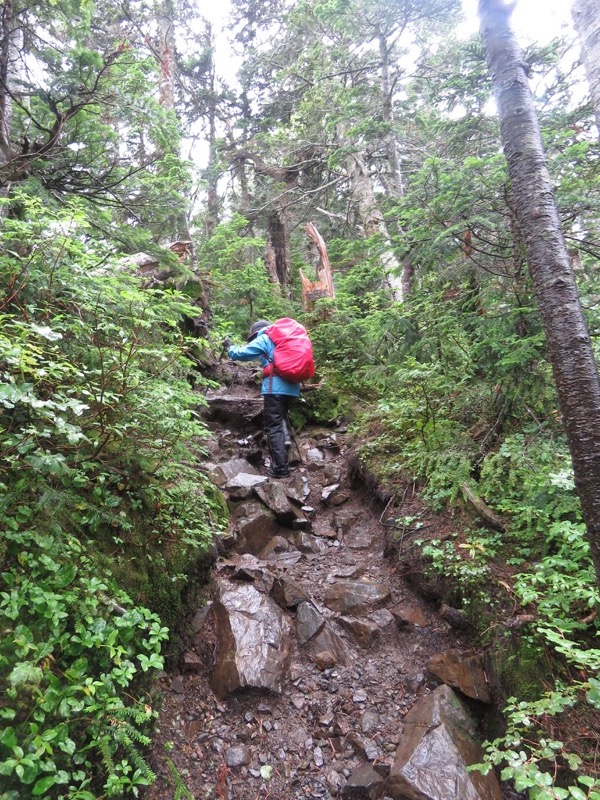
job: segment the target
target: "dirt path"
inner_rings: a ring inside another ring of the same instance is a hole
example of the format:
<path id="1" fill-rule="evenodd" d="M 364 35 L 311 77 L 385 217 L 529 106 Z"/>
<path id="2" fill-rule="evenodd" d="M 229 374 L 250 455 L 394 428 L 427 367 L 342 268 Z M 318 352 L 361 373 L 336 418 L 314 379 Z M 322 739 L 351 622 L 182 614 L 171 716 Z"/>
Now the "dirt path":
<path id="1" fill-rule="evenodd" d="M 431 657 L 453 648 L 467 650 L 468 643 L 416 595 L 395 570 L 394 559 L 384 558 L 386 532 L 380 521 L 382 511 L 361 485 L 351 484 L 346 473 L 347 435 L 334 428 L 308 430 L 297 437 L 304 463 L 292 480 L 306 479 L 310 485 L 305 514 L 310 530 L 292 530 L 288 523 L 274 532 L 289 544 L 264 558 L 273 575 L 298 583 L 310 600 L 310 607 L 324 620 L 337 644 L 323 653 L 302 645 L 303 636 L 297 631 L 281 694 L 249 689 L 218 699 L 209 683 L 215 660 L 215 614 L 200 612 L 193 623 L 195 630 L 180 672 L 166 675 L 162 682 L 164 697 L 152 763 L 161 778 L 145 795 L 146 800 L 172 798 L 176 782 L 166 760 L 171 759 L 191 793 L 180 797 L 250 800 L 383 796 L 370 785 L 350 787 L 362 778 L 355 770 L 367 764 L 385 777 L 402 735 L 404 716 L 418 699 L 440 683 L 426 668 Z M 213 423 L 215 438 L 213 461 L 222 462 L 241 455 L 257 459 L 256 439 L 247 438 L 259 430 L 248 422 L 236 429 L 228 422 Z M 353 581 L 385 587 L 388 593 L 380 602 L 357 612 L 344 613 L 331 597 Z M 221 417 L 229 416 L 220 405 L 241 397 L 248 400 L 247 420 L 252 418 L 255 389 L 238 385 L 215 398 Z M 238 557 L 233 549 L 216 564 L 214 577 L 230 579 Z M 324 487 L 338 482 L 341 486 L 328 502 L 323 500 Z M 293 621 L 300 613 L 297 605 L 283 612 Z"/>

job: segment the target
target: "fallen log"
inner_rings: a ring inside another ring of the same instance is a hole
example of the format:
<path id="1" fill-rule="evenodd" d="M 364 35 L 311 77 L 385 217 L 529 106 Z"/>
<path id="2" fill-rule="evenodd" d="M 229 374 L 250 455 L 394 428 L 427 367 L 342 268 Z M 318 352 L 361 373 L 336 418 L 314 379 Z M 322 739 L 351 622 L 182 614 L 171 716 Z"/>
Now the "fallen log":
<path id="1" fill-rule="evenodd" d="M 462 487 L 465 498 L 473 508 L 486 525 L 496 531 L 503 533 L 507 530 L 504 522 L 471 488 L 467 483 L 463 483 Z"/>

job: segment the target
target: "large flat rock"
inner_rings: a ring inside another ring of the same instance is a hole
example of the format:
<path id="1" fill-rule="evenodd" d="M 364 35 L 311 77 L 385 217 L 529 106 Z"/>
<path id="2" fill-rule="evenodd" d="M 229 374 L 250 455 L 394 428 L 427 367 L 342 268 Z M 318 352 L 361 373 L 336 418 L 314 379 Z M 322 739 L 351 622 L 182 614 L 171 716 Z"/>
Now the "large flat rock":
<path id="1" fill-rule="evenodd" d="M 476 736 L 475 722 L 456 694 L 447 686 L 440 686 L 413 706 L 404 719 L 404 730 L 388 780 L 387 790 L 394 800 L 501 800 L 500 787 L 492 771 L 486 777 L 477 772 L 468 772 L 466 767 L 483 761 L 483 753 Z"/>
<path id="2" fill-rule="evenodd" d="M 257 590 L 252 584 L 234 584 L 224 580 L 217 580 L 214 590 L 214 609 L 218 647 L 218 654 L 211 680 L 212 688 L 219 697 L 224 697 L 238 690 L 246 688 L 267 689 L 278 693 L 282 691 L 289 667 L 291 655 L 291 624 L 286 614 L 273 599 Z"/>
<path id="3" fill-rule="evenodd" d="M 214 483 L 221 488 L 225 487 L 227 483 L 231 481 L 241 474 L 259 476 L 258 472 L 246 459 L 236 458 L 224 462 L 212 465 L 209 471 L 209 476 Z"/>
<path id="4" fill-rule="evenodd" d="M 360 616 L 379 607 L 389 599 L 391 595 L 390 590 L 386 585 L 366 580 L 340 580 L 328 587 L 324 599 L 325 605 L 332 610 L 345 615 Z"/>
<path id="5" fill-rule="evenodd" d="M 292 507 L 286 493 L 286 488 L 278 481 L 274 480 L 270 480 L 265 483 L 256 487 L 256 493 L 264 504 L 274 515 L 279 524 L 291 526 L 292 522 L 297 518 L 298 514 L 296 510 Z"/>
<path id="6" fill-rule="evenodd" d="M 257 502 L 250 502 L 242 505 L 237 511 L 232 524 L 238 535 L 238 542 L 237 549 L 241 552 L 246 552 L 258 555 L 276 534 L 278 529 L 275 519 L 272 513 L 261 504 Z"/>
<path id="7" fill-rule="evenodd" d="M 485 703 L 491 703 L 491 698 L 481 655 L 476 653 L 463 653 L 455 649 L 450 649 L 431 658 L 428 663 L 428 670 L 445 683 L 459 690 L 467 696 Z"/>

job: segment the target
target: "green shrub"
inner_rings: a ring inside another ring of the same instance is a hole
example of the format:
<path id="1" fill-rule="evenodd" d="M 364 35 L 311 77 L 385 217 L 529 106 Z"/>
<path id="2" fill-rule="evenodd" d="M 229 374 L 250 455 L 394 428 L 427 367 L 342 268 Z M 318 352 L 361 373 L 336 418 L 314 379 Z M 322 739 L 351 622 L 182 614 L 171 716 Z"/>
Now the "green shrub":
<path id="1" fill-rule="evenodd" d="M 153 711 L 146 705 L 150 674 L 161 668 L 170 633 L 164 623 L 175 627 L 184 615 L 189 581 L 225 515 L 221 500 L 198 468 L 205 429 L 196 411 L 203 398 L 189 387 L 188 341 L 182 333 L 181 318 L 197 313 L 179 292 L 163 289 L 143 290 L 138 279 L 108 257 L 105 243 L 93 241 L 87 220 L 76 206 L 56 214 L 35 199 L 23 198 L 24 219 L 4 221 L 0 252 L 0 374 L 0 529 L 2 533 L 0 589 L 0 714 L 6 727 L 0 737 L 0 772 L 5 800 L 37 798 L 80 800 L 136 794 L 154 779 L 142 756 Z"/>

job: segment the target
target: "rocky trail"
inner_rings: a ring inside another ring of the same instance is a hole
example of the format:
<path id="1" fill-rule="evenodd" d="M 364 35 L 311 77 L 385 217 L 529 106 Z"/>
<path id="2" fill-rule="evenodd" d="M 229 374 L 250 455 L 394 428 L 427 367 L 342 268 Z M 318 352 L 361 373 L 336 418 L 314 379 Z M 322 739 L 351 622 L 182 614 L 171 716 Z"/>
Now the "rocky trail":
<path id="1" fill-rule="evenodd" d="M 384 557 L 386 530 L 381 521 L 383 509 L 369 495 L 363 482 L 348 475 L 347 438 L 343 426 L 308 430 L 297 437 L 298 469 L 287 480 L 268 479 L 263 464 L 264 445 L 260 428 L 261 401 L 247 367 L 225 367 L 229 387 L 209 392 L 210 425 L 214 433 L 209 470 L 228 499 L 232 518 L 223 556 L 215 563 L 210 600 L 192 619 L 188 648 L 177 671 L 165 675 L 161 682 L 162 706 L 151 762 L 160 779 L 145 795 L 146 800 L 180 797 L 222 800 L 281 800 L 305 798 L 406 798 L 416 800 L 495 800 L 505 797 L 494 777 L 467 772 L 466 765 L 480 760 L 476 729 L 489 697 L 482 666 L 463 635 L 418 597 L 397 571 L 397 559 Z M 178 788 L 177 771 L 189 791 Z"/>

